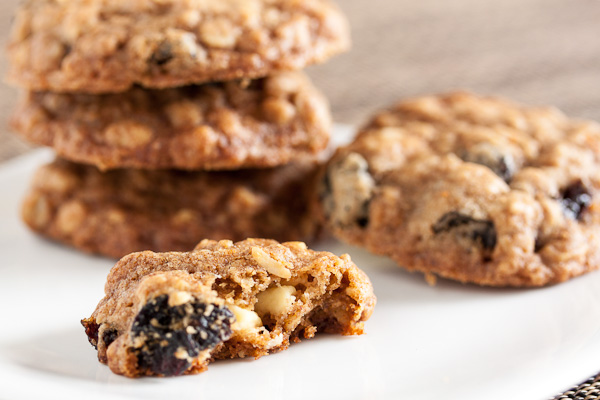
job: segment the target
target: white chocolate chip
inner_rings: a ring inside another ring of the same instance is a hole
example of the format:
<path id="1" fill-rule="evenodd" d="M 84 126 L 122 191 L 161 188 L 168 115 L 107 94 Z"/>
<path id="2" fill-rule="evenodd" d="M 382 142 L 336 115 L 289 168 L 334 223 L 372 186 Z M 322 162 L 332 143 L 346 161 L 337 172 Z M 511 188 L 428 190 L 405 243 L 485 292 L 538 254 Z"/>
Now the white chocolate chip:
<path id="1" fill-rule="evenodd" d="M 291 307 L 296 299 L 294 295 L 296 291 L 295 287 L 291 286 L 282 286 L 280 287 L 274 287 L 266 290 L 258 294 L 257 297 L 258 301 L 255 305 L 255 311 L 260 315 L 264 315 L 269 314 L 275 317 L 286 313 Z"/>
<path id="2" fill-rule="evenodd" d="M 289 263 L 284 263 L 280 261 L 274 259 L 267 253 L 259 247 L 252 247 L 252 255 L 256 262 L 262 267 L 266 269 L 269 273 L 285 279 L 291 278 L 291 273 L 289 269 Z"/>
<path id="3" fill-rule="evenodd" d="M 259 327 L 263 325 L 262 321 L 256 312 L 249 310 L 244 309 L 234 305 L 227 305 L 230 311 L 235 315 L 236 321 L 233 325 L 234 329 L 241 330 L 245 330 L 254 329 Z"/>

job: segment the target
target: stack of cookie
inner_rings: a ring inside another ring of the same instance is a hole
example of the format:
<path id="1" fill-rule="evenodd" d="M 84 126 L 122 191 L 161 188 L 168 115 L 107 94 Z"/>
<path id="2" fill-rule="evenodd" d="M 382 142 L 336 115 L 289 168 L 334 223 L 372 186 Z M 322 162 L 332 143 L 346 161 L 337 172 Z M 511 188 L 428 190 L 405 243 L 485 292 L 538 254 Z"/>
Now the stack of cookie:
<path id="1" fill-rule="evenodd" d="M 327 102 L 299 69 L 313 63 L 321 62 L 349 47 L 348 25 L 340 11 L 326 0 L 220 0 L 198 2 L 194 0 L 144 0 L 125 2 L 118 0 L 30 0 L 23 3 L 17 13 L 8 50 L 11 63 L 8 80 L 26 89 L 11 123 L 22 136 L 34 143 L 53 147 L 60 158 L 39 170 L 23 206 L 23 218 L 32 229 L 46 236 L 90 252 L 119 257 L 134 251 L 148 249 L 156 251 L 189 250 L 203 238 L 242 240 L 247 237 L 268 237 L 280 240 L 310 240 L 320 228 L 311 216 L 308 198 L 320 153 L 327 147 L 331 122 Z"/>

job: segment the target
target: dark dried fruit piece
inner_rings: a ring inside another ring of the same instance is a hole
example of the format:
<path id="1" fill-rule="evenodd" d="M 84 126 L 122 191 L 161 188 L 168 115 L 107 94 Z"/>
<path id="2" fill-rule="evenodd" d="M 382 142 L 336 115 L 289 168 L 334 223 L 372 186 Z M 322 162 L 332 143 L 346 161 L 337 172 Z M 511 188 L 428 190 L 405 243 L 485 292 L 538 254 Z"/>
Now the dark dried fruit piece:
<path id="1" fill-rule="evenodd" d="M 456 235 L 468 238 L 482 246 L 483 250 L 493 250 L 497 241 L 497 235 L 493 221 L 483 220 L 478 220 L 468 216 L 455 212 L 450 212 L 443 215 L 432 227 L 433 232 L 436 234 L 452 231 Z"/>
<path id="2" fill-rule="evenodd" d="M 88 338 L 89 343 L 97 350 L 98 338 L 98 333 L 100 325 L 95 322 L 95 319 L 91 318 L 86 319 L 81 319 L 81 323 L 85 330 L 85 332 Z"/>
<path id="3" fill-rule="evenodd" d="M 150 62 L 151 62 L 159 66 L 162 66 L 174 58 L 172 45 L 168 42 L 162 42 L 156 49 L 150 58 Z"/>
<path id="4" fill-rule="evenodd" d="M 506 182 L 509 183 L 516 170 L 516 164 L 513 158 L 510 154 L 501 151 L 492 145 L 486 143 L 482 143 L 473 147 L 467 152 L 463 154 L 462 159 L 465 161 L 483 165 L 487 167 Z"/>
<path id="5" fill-rule="evenodd" d="M 362 213 L 362 215 L 366 215 L 358 218 L 357 218 L 356 222 L 358 226 L 362 228 L 366 228 L 367 227 L 369 222 L 368 214 L 368 202 L 365 206 L 365 208 L 367 211 Z"/>
<path id="6" fill-rule="evenodd" d="M 375 188 L 375 181 L 369 171 L 369 165 L 365 158 L 357 153 L 351 153 L 341 160 L 331 164 L 321 184 L 321 199 L 324 211 L 328 219 L 335 225 L 347 226 L 356 225 L 361 228 L 366 228 L 369 223 L 369 209 Z"/>
<path id="7" fill-rule="evenodd" d="M 107 329 L 103 332 L 102 339 L 106 347 L 110 346 L 110 344 L 116 340 L 119 335 L 118 331 L 114 329 Z"/>
<path id="8" fill-rule="evenodd" d="M 202 351 L 211 348 L 230 338 L 232 334 L 231 325 L 235 320 L 233 314 L 225 306 L 195 301 L 176 306 L 168 306 L 168 295 L 161 295 L 149 301 L 140 311 L 133 322 L 132 330 L 132 339 L 137 345 L 133 351 L 137 353 L 139 369 L 156 375 L 171 376 L 183 374 L 191 365 L 192 359 Z"/>
<path id="9" fill-rule="evenodd" d="M 592 197 L 581 181 L 577 181 L 563 190 L 560 202 L 562 206 L 564 214 L 568 217 L 575 220 L 579 220 L 582 214 L 592 201 Z"/>

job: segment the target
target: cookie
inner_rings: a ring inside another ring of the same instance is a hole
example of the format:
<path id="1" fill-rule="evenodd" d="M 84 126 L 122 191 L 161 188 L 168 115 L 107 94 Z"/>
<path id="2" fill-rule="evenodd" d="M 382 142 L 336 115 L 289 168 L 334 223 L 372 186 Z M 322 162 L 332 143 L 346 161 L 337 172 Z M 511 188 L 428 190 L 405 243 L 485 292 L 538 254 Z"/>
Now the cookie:
<path id="1" fill-rule="evenodd" d="M 145 376 L 169 376 L 204 372 L 210 360 L 244 357 L 259 357 L 288 348 L 291 342 L 312 337 L 318 332 L 358 335 L 363 334 L 364 322 L 371 316 L 376 300 L 369 278 L 345 255 L 338 257 L 328 252 L 311 251 L 303 242 L 279 243 L 273 240 L 249 239 L 240 242 L 203 240 L 193 252 L 181 253 L 174 252 L 164 253 L 142 252 L 129 255 L 118 262 L 109 274 L 105 288 L 106 294 L 90 317 L 82 321 L 91 344 L 97 348 L 99 361 L 107 364 L 113 372 L 130 377 Z"/>
<path id="2" fill-rule="evenodd" d="M 136 88 L 124 93 L 99 95 L 77 94 L 60 94 L 49 92 L 30 92 L 22 100 L 12 118 L 12 126 L 31 142 L 53 147 L 61 157 L 78 162 L 97 165 L 101 169 L 122 168 L 231 169 L 278 166 L 316 154 L 327 146 L 331 125 L 331 118 L 327 101 L 312 85 L 308 78 L 300 72 L 282 72 L 263 79 L 251 81 L 236 81 L 162 90 L 151 90 Z"/>
<path id="3" fill-rule="evenodd" d="M 324 60 L 349 48 L 349 31 L 347 22 L 339 9 L 327 0 L 225 0 L 200 2 L 195 0 L 130 1 L 112 0 L 28 0 L 23 3 L 17 12 L 8 44 L 9 67 L 8 80 L 17 85 L 36 91 L 105 93 L 126 91 L 135 84 L 150 88 L 163 88 L 216 81 L 263 77 L 279 70 L 299 69 Z"/>
<path id="4" fill-rule="evenodd" d="M 556 109 L 524 107 L 502 99 L 458 92 L 436 96 L 428 96 L 402 102 L 376 116 L 359 134 L 354 142 L 336 153 L 321 180 L 322 213 L 337 236 L 350 243 L 365 247 L 375 253 L 389 256 L 406 269 L 424 272 L 429 279 L 438 276 L 482 285 L 527 287 L 558 283 L 598 268 L 600 264 L 600 126 L 593 122 L 571 120 Z"/>
<path id="5" fill-rule="evenodd" d="M 223 172 L 188 172 L 173 170 L 155 171 L 133 170 L 114 170 L 104 173 L 93 167 L 58 160 L 37 170 L 22 208 L 23 219 L 31 229 L 47 237 L 87 252 L 118 258 L 135 251 L 149 250 L 158 251 L 189 251 L 203 238 L 240 240 L 249 237 L 267 237 L 283 240 L 311 240 L 320 232 L 308 199 L 312 196 L 317 165 L 313 162 L 289 165 L 272 169 Z"/>

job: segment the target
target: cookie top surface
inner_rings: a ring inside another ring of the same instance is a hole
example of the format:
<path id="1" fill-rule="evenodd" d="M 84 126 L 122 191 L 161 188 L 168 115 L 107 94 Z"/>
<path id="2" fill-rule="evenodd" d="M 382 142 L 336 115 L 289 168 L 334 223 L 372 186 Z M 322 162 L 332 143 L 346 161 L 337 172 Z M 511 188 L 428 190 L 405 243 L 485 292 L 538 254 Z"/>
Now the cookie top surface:
<path id="1" fill-rule="evenodd" d="M 401 266 L 462 281 L 495 286 L 537 286 L 559 282 L 597 268 L 600 261 L 598 227 L 600 220 L 598 191 L 600 187 L 600 127 L 597 123 L 571 120 L 556 109 L 525 107 L 500 99 L 459 92 L 408 100 L 378 114 L 359 134 L 353 143 L 337 152 L 329 164 L 321 188 L 322 210 L 333 230 L 340 238 L 394 258 Z"/>
<path id="2" fill-rule="evenodd" d="M 144 250 L 165 251 L 189 251 L 203 238 L 242 240 L 248 236 L 276 238 L 282 240 L 312 240 L 321 230 L 309 201 L 313 194 L 316 171 L 320 164 L 313 162 L 299 163 L 271 169 L 218 172 L 189 172 L 172 170 L 152 171 L 122 169 L 103 173 L 93 167 L 58 160 L 40 168 L 36 173 L 23 205 L 22 214 L 26 223 L 37 232 L 85 251 L 119 258 L 131 252 Z"/>
<path id="3" fill-rule="evenodd" d="M 349 47 L 349 31 L 346 20 L 337 7 L 326 0 L 137 0 L 133 1 L 109 0 L 30 0 L 23 3 L 16 14 L 8 47 L 10 66 L 8 77 L 10 82 L 31 90 L 72 91 L 95 93 L 122 92 L 137 84 L 151 88 L 162 88 L 242 78 L 255 78 L 265 76 L 277 70 L 299 69 L 311 64 L 323 61 Z"/>
<path id="4" fill-rule="evenodd" d="M 130 254 L 122 258 L 110 271 L 105 287 L 106 299 L 99 306 L 93 315 L 97 317 L 98 322 L 102 322 L 113 315 L 113 309 L 120 301 L 109 301 L 130 297 L 135 292 L 142 277 L 159 272 L 174 271 L 184 271 L 194 276 L 199 282 L 213 284 L 218 280 L 223 283 L 231 279 L 243 287 L 241 291 L 230 291 L 224 286 L 215 289 L 223 299 L 234 301 L 239 306 L 249 307 L 257 299 L 253 297 L 275 283 L 280 284 L 296 283 L 294 278 L 303 277 L 307 273 L 317 275 L 324 271 L 359 271 L 348 255 L 339 257 L 329 252 L 311 250 L 302 242 L 288 242 L 280 243 L 271 239 L 248 239 L 237 242 L 226 240 L 207 240 L 202 241 L 190 252 L 171 252 L 163 253 L 143 252 Z M 365 289 L 372 297 L 372 288 L 369 280 L 362 272 L 358 276 L 360 280 L 353 283 Z M 244 285 L 244 278 L 252 280 L 249 285 Z"/>
<path id="5" fill-rule="evenodd" d="M 312 251 L 302 242 L 279 243 L 273 240 L 261 239 L 248 239 L 240 242 L 203 240 L 193 252 L 179 253 L 175 252 L 165 253 L 142 252 L 129 255 L 120 260 L 109 273 L 105 288 L 106 295 L 100 302 L 90 318 L 83 321 L 91 343 L 98 348 L 100 360 L 107 363 L 114 372 L 131 376 L 164 374 L 165 351 L 153 352 L 152 342 L 146 346 L 139 344 L 157 333 L 165 336 L 157 339 L 170 341 L 178 335 L 177 330 L 191 332 L 184 325 L 195 318 L 190 306 L 188 320 L 167 324 L 161 321 L 172 320 L 167 314 L 181 314 L 179 308 L 188 303 L 202 310 L 207 317 L 215 310 L 229 310 L 235 317 L 227 335 L 221 337 L 222 343 L 212 342 L 214 349 L 202 358 L 189 362 L 184 373 L 197 373 L 205 369 L 209 356 L 214 359 L 251 356 L 256 357 L 287 348 L 292 340 L 312 337 L 318 331 L 350 335 L 363 333 L 364 322 L 370 317 L 376 301 L 369 278 L 345 255 L 338 257 L 331 253 Z M 184 334 L 179 343 L 189 350 L 189 341 L 200 342 L 200 350 L 206 348 L 200 339 Z M 138 353 L 138 359 L 131 359 L 131 353 Z M 161 325 L 164 329 L 158 332 L 153 328 Z M 145 358 L 150 360 L 149 365 L 142 365 Z M 143 319 L 151 321 L 144 326 Z M 139 336 L 140 329 L 147 333 Z M 199 329 L 201 324 L 193 324 Z"/>
<path id="6" fill-rule="evenodd" d="M 233 169 L 276 166 L 313 156 L 326 147 L 330 136 L 331 118 L 327 101 L 302 72 L 278 72 L 266 78 L 250 81 L 235 81 L 161 90 L 134 88 L 124 93 L 99 95 L 77 94 L 61 94 L 49 92 L 30 92 L 24 96 L 13 115 L 12 126 L 24 137 L 34 143 L 53 147 L 61 157 L 77 162 L 95 165 L 101 169 L 124 168 L 162 169 L 167 168 L 195 170 Z"/>

